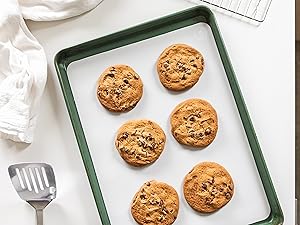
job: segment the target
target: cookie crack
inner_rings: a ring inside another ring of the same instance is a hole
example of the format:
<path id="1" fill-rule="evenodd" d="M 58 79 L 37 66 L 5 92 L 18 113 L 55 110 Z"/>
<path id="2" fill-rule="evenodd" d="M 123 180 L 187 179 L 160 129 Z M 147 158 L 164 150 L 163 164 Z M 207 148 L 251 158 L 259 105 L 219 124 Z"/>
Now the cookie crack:
<path id="1" fill-rule="evenodd" d="M 206 182 L 202 182 L 201 185 L 200 189 L 200 193 L 206 193 L 205 200 L 207 204 L 212 205 L 216 202 L 214 201 L 216 198 L 220 198 L 221 196 L 225 196 L 226 199 L 230 199 L 231 197 L 231 193 L 232 189 L 229 185 L 224 182 L 221 184 L 217 184 L 215 181 L 215 177 L 211 177 L 213 178 L 207 180 Z"/>
<path id="2" fill-rule="evenodd" d="M 187 135 L 194 138 L 198 139 L 202 139 L 211 134 L 212 132 L 211 123 L 212 125 L 213 121 L 211 118 L 207 119 L 203 119 L 201 115 L 201 112 L 197 113 L 195 113 L 188 116 L 189 117 L 184 117 L 185 123 L 184 122 L 184 127 L 186 127 L 187 131 Z M 207 126 L 205 123 L 206 121 L 208 124 Z"/>
<path id="3" fill-rule="evenodd" d="M 135 129 L 133 133 L 129 134 L 128 132 L 124 132 L 120 137 L 120 139 L 117 144 L 117 147 L 120 147 L 120 150 L 125 152 L 137 159 L 141 159 L 141 157 L 145 157 L 145 158 L 153 156 L 156 152 L 155 150 L 164 142 L 162 141 L 157 141 L 154 136 L 150 133 L 145 132 L 145 130 L 141 130 Z M 130 149 L 125 146 L 137 146 Z"/>
<path id="4" fill-rule="evenodd" d="M 144 189 L 142 189 L 140 197 L 142 203 L 151 206 L 147 207 L 149 211 L 146 215 L 148 218 L 152 218 L 152 223 L 154 220 L 158 220 L 160 222 L 164 221 L 169 214 L 174 212 L 174 209 L 171 209 L 170 212 L 167 208 L 167 206 L 163 199 L 156 193 L 150 193 L 149 197 Z M 167 192 L 165 190 L 161 190 L 163 191 L 159 194 L 162 196 L 168 196 Z M 155 217 L 155 214 L 158 213 L 159 215 Z M 146 185 L 151 185 L 150 183 Z"/>

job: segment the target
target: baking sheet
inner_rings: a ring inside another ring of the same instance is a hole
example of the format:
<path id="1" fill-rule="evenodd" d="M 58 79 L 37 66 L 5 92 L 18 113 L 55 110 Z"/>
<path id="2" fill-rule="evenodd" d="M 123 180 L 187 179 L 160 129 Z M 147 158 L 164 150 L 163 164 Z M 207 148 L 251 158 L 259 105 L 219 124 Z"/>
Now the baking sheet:
<path id="1" fill-rule="evenodd" d="M 89 146 L 112 225 L 117 224 L 135 224 L 130 214 L 130 206 L 133 196 L 142 184 L 148 180 L 155 179 L 168 183 L 176 189 L 180 198 L 180 208 L 178 217 L 174 224 L 238 224 L 248 224 L 266 218 L 269 213 L 269 208 L 237 110 L 226 77 L 209 25 L 200 23 L 143 41 L 74 62 L 68 68 L 68 76 L 86 137 Z M 200 214 L 191 209 L 185 201 L 182 191 L 182 184 L 184 177 L 194 165 L 203 161 L 214 161 L 221 164 L 230 172 L 235 184 L 235 193 L 231 201 L 223 208 L 215 213 L 208 215 Z M 194 97 L 206 99 L 212 104 L 218 113 L 219 129 L 215 141 L 209 146 L 201 150 L 197 150 L 186 147 L 177 143 L 170 132 L 169 115 L 176 105 L 182 101 Z M 142 168 L 135 168 L 128 165 L 122 160 L 114 146 L 114 140 L 117 129 L 125 122 L 130 119 L 146 119 L 156 121 L 165 131 L 167 138 L 165 149 L 159 159 L 152 165 Z M 193 46 L 203 54 L 205 61 L 205 70 L 197 84 L 191 89 L 184 92 L 176 93 L 166 90 L 160 83 L 156 70 L 156 61 L 161 52 L 167 47 L 175 43 L 184 43 Z M 129 64 L 141 77 L 144 84 L 144 93 L 142 99 L 131 112 L 119 114 L 109 112 L 100 105 L 96 97 L 96 82 L 100 74 L 109 66 L 115 64 Z"/>

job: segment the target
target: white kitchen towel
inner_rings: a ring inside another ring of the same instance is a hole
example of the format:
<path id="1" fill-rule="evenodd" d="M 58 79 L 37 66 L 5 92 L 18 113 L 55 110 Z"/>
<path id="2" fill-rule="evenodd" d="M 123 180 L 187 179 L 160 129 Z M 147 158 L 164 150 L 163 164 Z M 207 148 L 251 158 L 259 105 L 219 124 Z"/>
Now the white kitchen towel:
<path id="1" fill-rule="evenodd" d="M 21 6 L 17 0 L 2 0 L 0 10 L 0 138 L 9 139 L 19 142 L 31 143 L 33 140 L 40 100 L 43 92 L 47 77 L 47 60 L 43 48 L 29 31 L 23 18 L 22 13 L 27 19 L 38 20 L 54 20 L 66 18 L 80 14 L 95 7 L 102 0 L 20 0 Z"/>
<path id="2" fill-rule="evenodd" d="M 24 18 L 37 21 L 43 21 L 58 20 L 67 18 L 79 15 L 96 7 L 102 0 L 19 0 L 20 5 L 22 13 Z"/>
<path id="3" fill-rule="evenodd" d="M 0 84 L 0 137 L 22 142 L 31 143 L 33 139 L 33 133 L 36 121 L 38 104 L 45 85 L 47 74 L 47 64 L 45 54 L 41 46 L 29 31 L 22 17 L 17 0 L 6 0 L 2 2 L 0 9 L 0 79 L 2 80 Z"/>

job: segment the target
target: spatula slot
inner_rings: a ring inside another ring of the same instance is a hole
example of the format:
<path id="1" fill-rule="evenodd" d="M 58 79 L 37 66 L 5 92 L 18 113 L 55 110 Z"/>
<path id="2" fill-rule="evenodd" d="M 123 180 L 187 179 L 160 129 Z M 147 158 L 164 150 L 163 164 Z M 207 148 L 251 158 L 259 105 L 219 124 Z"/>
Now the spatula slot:
<path id="1" fill-rule="evenodd" d="M 33 173 L 31 168 L 28 168 L 30 176 L 33 186 L 34 191 L 37 193 L 39 193 L 39 191 L 37 185 L 36 180 Z"/>
<path id="2" fill-rule="evenodd" d="M 44 186 L 41 178 L 40 173 L 38 168 L 35 168 L 35 174 L 36 174 L 40 189 L 43 190 L 44 190 Z"/>
<path id="3" fill-rule="evenodd" d="M 23 180 L 21 176 L 20 171 L 17 167 L 16 169 L 16 173 L 20 184 L 22 189 L 25 189 L 25 186 Z"/>
<path id="4" fill-rule="evenodd" d="M 22 170 L 25 180 L 27 187 L 28 190 L 31 191 L 32 191 L 32 188 L 28 177 L 25 169 L 26 168 L 22 168 Z"/>
<path id="5" fill-rule="evenodd" d="M 49 187 L 49 182 L 47 177 L 46 172 L 44 167 L 41 168 L 42 172 L 42 173 L 46 187 Z"/>

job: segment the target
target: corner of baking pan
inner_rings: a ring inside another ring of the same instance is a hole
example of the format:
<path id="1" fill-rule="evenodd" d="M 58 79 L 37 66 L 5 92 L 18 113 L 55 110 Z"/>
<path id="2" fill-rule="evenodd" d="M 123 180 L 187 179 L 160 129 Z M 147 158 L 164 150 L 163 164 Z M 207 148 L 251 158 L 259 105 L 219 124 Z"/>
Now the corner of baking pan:
<path id="1" fill-rule="evenodd" d="M 58 68 L 60 72 L 60 69 L 62 69 L 66 70 L 69 64 L 70 64 L 70 60 L 68 56 L 69 49 L 73 48 L 71 47 L 72 48 L 67 48 L 59 51 L 55 56 L 54 59 L 54 63 L 57 70 Z"/>
<path id="2" fill-rule="evenodd" d="M 272 209 L 268 217 L 265 219 L 261 221 L 256 222 L 249 225 L 282 225 L 284 221 L 284 217 L 282 213 L 278 212 L 273 212 Z"/>

